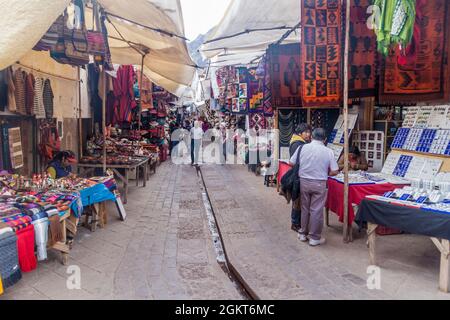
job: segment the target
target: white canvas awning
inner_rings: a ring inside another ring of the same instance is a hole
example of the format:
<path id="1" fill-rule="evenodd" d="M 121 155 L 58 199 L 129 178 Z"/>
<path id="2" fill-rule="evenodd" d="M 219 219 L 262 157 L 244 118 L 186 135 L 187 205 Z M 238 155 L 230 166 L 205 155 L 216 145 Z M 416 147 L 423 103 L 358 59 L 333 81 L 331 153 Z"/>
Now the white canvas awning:
<path id="1" fill-rule="evenodd" d="M 270 44 L 274 43 L 281 39 L 288 31 L 296 27 L 300 21 L 301 2 L 297 0 L 277 0 L 279 1 L 267 0 L 251 1 L 245 0 L 233 0 L 225 14 L 222 20 L 202 46 L 201 51 L 205 57 L 210 59 L 217 66 L 222 66 L 240 64 L 247 64 L 258 61 Z M 291 43 L 300 42 L 300 32 L 294 32 L 282 43 Z"/>
<path id="2" fill-rule="evenodd" d="M 144 61 L 144 72 L 153 82 L 179 97 L 191 84 L 196 68 L 189 55 L 184 37 L 184 25 L 179 0 L 136 0 L 132 1 L 110 0 L 97 0 L 104 9 L 108 17 L 107 27 L 110 39 L 112 58 L 114 63 L 141 65 L 142 54 L 131 47 L 149 49 Z M 21 58 L 29 52 L 68 5 L 71 0 L 0 0 L 0 7 L 8 8 L 8 12 L 0 20 L 0 69 L 7 67 Z M 87 15 L 87 22 L 91 21 Z"/>

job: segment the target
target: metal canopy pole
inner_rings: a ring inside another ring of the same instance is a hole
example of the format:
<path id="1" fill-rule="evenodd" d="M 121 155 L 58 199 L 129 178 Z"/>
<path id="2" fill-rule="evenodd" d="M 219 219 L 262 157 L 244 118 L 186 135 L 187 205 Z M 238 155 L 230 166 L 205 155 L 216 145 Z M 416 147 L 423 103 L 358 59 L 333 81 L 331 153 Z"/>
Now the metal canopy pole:
<path id="1" fill-rule="evenodd" d="M 349 200 L 348 196 L 349 192 L 349 167 L 348 163 L 349 159 L 349 143 L 348 120 L 348 69 L 349 65 L 348 61 L 349 53 L 349 40 L 350 18 L 350 0 L 343 0 L 346 6 L 345 40 L 344 63 L 344 81 L 343 104 L 344 126 L 344 200 L 344 222 L 343 239 L 345 243 L 349 242 L 351 238 L 350 234 L 352 230 L 351 226 L 349 226 L 349 219 L 348 215 L 349 211 Z"/>
<path id="2" fill-rule="evenodd" d="M 104 65 L 102 68 L 102 82 L 103 86 L 102 91 L 102 122 L 103 142 L 103 174 L 106 174 L 106 165 L 107 161 L 106 156 L 107 155 L 106 148 L 106 84 L 107 86 L 106 79 L 106 71 Z"/>

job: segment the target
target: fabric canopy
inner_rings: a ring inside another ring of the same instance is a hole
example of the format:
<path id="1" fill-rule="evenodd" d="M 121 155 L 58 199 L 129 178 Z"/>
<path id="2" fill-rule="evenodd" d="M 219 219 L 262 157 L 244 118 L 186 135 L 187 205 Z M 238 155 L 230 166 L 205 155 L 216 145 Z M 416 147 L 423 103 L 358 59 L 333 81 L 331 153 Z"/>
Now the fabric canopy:
<path id="1" fill-rule="evenodd" d="M 262 56 L 269 45 L 281 39 L 285 33 L 294 28 L 300 21 L 300 1 L 296 0 L 277 0 L 279 1 L 267 0 L 252 1 L 244 0 L 233 0 L 225 14 L 222 20 L 205 42 L 201 49 L 202 54 L 218 66 L 224 65 L 243 64 L 248 64 L 257 60 Z M 294 32 L 282 43 L 294 43 L 300 41 L 300 32 Z"/>
<path id="2" fill-rule="evenodd" d="M 141 65 L 142 52 L 147 51 L 144 62 L 144 73 L 155 83 L 175 95 L 179 96 L 191 85 L 196 68 L 189 55 L 184 37 L 184 25 L 179 0 L 134 0 L 131 5 L 128 1 L 110 0 L 97 0 L 104 9 L 108 18 L 107 26 L 113 63 Z M 0 0 L 0 5 L 8 9 L 8 13 L 0 21 L 0 29 L 3 33 L 0 37 L 0 70 L 14 63 L 29 52 L 68 5 L 71 0 L 30 0 L 26 1 L 16 0 Z M 93 19 L 89 19 L 90 12 L 86 12 L 86 19 L 88 24 Z"/>

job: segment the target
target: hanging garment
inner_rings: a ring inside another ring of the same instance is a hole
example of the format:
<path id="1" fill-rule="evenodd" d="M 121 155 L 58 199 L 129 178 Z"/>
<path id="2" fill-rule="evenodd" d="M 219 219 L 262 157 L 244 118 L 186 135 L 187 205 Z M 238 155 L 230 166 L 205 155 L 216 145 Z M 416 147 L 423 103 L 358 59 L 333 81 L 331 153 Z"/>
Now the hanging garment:
<path id="1" fill-rule="evenodd" d="M 19 265 L 17 246 L 17 237 L 11 228 L 0 229 L 0 275 L 2 279 L 3 286 L 5 289 L 10 287 L 17 283 L 22 277 L 21 271 Z"/>
<path id="2" fill-rule="evenodd" d="M 0 70 L 0 111 L 4 111 L 7 106 L 8 102 L 8 77 L 7 73 L 8 71 L 9 70 L 5 69 L 4 70 Z"/>
<path id="3" fill-rule="evenodd" d="M 44 83 L 43 94 L 43 100 L 46 117 L 47 119 L 51 119 L 53 118 L 54 104 L 54 96 L 52 88 L 50 79 L 46 79 Z"/>
<path id="4" fill-rule="evenodd" d="M 26 104 L 25 98 L 26 100 L 25 93 L 25 77 L 26 77 L 23 71 L 19 68 L 14 73 L 15 98 L 16 104 L 16 111 L 21 114 L 24 115 L 26 114 L 26 109 L 25 102 Z"/>
<path id="5" fill-rule="evenodd" d="M 3 165 L 2 169 L 5 170 L 11 170 L 12 166 L 10 154 L 9 136 L 9 132 L 10 126 L 7 124 L 3 124 L 2 126 L 1 124 L 2 138 L 2 157 Z"/>
<path id="6" fill-rule="evenodd" d="M 116 99 L 113 91 L 109 91 L 107 96 L 106 107 L 106 124 L 107 126 L 116 124 L 114 122 L 114 111 Z"/>
<path id="7" fill-rule="evenodd" d="M 33 110 L 32 112 L 36 117 L 38 119 L 42 119 L 46 117 L 45 112 L 43 96 L 44 82 L 45 81 L 41 78 L 39 77 L 35 79 L 34 92 Z"/>
<path id="8" fill-rule="evenodd" d="M 98 123 L 100 128 L 102 128 L 102 100 L 99 94 L 99 88 L 100 72 L 98 66 L 94 64 L 88 64 L 88 88 L 90 96 L 90 105 L 93 116 L 94 124 Z"/>
<path id="9" fill-rule="evenodd" d="M 415 104 L 419 102 L 426 102 L 443 100 L 447 93 L 447 80 L 445 74 L 448 45 L 446 41 L 446 28 L 442 25 L 450 6 L 449 2 L 444 0 L 425 1 L 417 1 L 417 18 L 415 28 L 420 28 L 415 34 L 412 46 L 406 49 L 406 53 L 397 46 L 390 49 L 389 53 L 385 58 L 380 78 L 380 103 L 392 105 L 403 104 Z"/>
<path id="10" fill-rule="evenodd" d="M 135 82 L 136 75 L 135 74 L 134 67 L 130 65 L 121 65 L 117 72 L 117 78 L 113 81 L 114 87 L 114 93 L 116 97 L 117 101 L 116 112 L 116 118 L 117 122 L 121 124 L 125 122 L 127 123 L 131 123 L 132 117 L 132 111 L 136 108 L 137 104 L 135 100 L 134 91 L 133 87 Z"/>
<path id="11" fill-rule="evenodd" d="M 42 261 L 47 259 L 47 248 L 48 237 L 49 221 L 47 217 L 46 217 L 39 219 L 32 222 L 32 223 L 34 227 L 35 237 L 35 241 L 37 249 L 37 253 L 38 261 Z"/>
<path id="12" fill-rule="evenodd" d="M 55 123 L 43 122 L 40 127 L 40 134 L 41 134 L 39 147 L 39 151 L 41 155 L 48 161 L 52 159 L 56 153 L 60 151 L 61 147 L 61 143 L 58 131 Z"/>
<path id="13" fill-rule="evenodd" d="M 311 107 L 326 106 L 331 107 L 340 105 L 341 101 L 342 67 L 341 58 L 342 46 L 342 18 L 341 1 L 335 0 L 329 0 L 317 1 L 317 6 L 315 0 L 301 1 L 302 5 L 301 11 L 302 31 L 301 52 L 302 84 L 301 82 L 303 107 Z M 289 88 L 292 92 L 296 85 L 295 80 L 296 60 L 291 58 L 286 68 L 282 70 L 284 77 L 284 86 Z"/>
<path id="14" fill-rule="evenodd" d="M 8 110 L 11 112 L 15 112 L 17 109 L 15 95 L 15 91 L 16 91 L 15 87 L 14 78 L 13 74 L 12 67 L 8 67 L 10 68 L 7 68 L 7 74 L 8 94 Z"/>
<path id="15" fill-rule="evenodd" d="M 16 231 L 17 239 L 17 243 L 19 262 L 20 267 L 22 272 L 29 272 L 35 269 L 37 265 L 37 261 L 36 257 L 34 253 L 34 244 L 35 238 L 34 229 L 33 225 L 29 225 L 24 228 L 21 228 Z"/>
<path id="16" fill-rule="evenodd" d="M 387 56 L 391 45 L 396 44 L 400 44 L 404 49 L 410 42 L 413 35 L 416 11 L 415 8 L 416 0 L 374 0 L 374 6 L 378 6 L 381 10 L 379 29 L 375 30 L 377 38 L 378 49 L 383 55 Z"/>
<path id="17" fill-rule="evenodd" d="M 34 74 L 29 73 L 26 77 L 25 85 L 26 93 L 26 103 L 25 101 L 26 109 L 26 114 L 29 115 L 33 115 L 34 102 L 35 88 L 34 89 L 35 83 L 35 79 L 33 75 Z"/>

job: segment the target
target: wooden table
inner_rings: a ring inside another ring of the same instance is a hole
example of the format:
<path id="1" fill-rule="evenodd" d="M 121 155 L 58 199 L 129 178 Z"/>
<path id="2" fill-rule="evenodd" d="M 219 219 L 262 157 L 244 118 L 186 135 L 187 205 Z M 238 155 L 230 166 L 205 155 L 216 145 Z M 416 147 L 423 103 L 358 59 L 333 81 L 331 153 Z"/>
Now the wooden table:
<path id="1" fill-rule="evenodd" d="M 376 229 L 380 225 L 398 229 L 413 234 L 431 237 L 432 241 L 439 250 L 441 255 L 439 283 L 439 287 L 441 291 L 448 293 L 450 289 L 450 263 L 449 259 L 450 253 L 450 215 L 433 212 L 433 213 L 416 208 L 380 201 L 364 199 L 361 204 L 358 216 L 360 223 L 367 221 L 367 231 L 368 239 L 367 243 L 369 251 L 369 261 L 370 265 L 377 265 L 376 252 Z"/>
<path id="2" fill-rule="evenodd" d="M 54 244 L 51 248 L 61 252 L 61 256 L 63 265 L 67 265 L 68 263 L 68 256 L 70 251 L 70 247 L 67 243 L 66 221 L 71 215 L 69 209 L 63 216 L 60 216 L 60 220 L 62 232 L 62 239 L 61 241 Z"/>
<path id="3" fill-rule="evenodd" d="M 131 164 L 123 165 L 111 165 L 107 164 L 107 168 L 112 170 L 114 173 L 124 185 L 124 204 L 128 203 L 127 202 L 127 197 L 129 186 L 129 172 L 132 170 L 136 170 L 136 186 L 139 186 L 140 173 L 140 169 L 143 168 L 143 187 L 146 187 L 146 183 L 148 179 L 148 171 L 149 165 L 148 165 L 150 158 L 146 157 L 142 161 Z M 78 170 L 83 169 L 85 174 L 98 168 L 103 168 L 103 164 L 83 164 L 78 164 Z M 117 169 L 124 169 L 126 175 L 122 175 Z"/>

